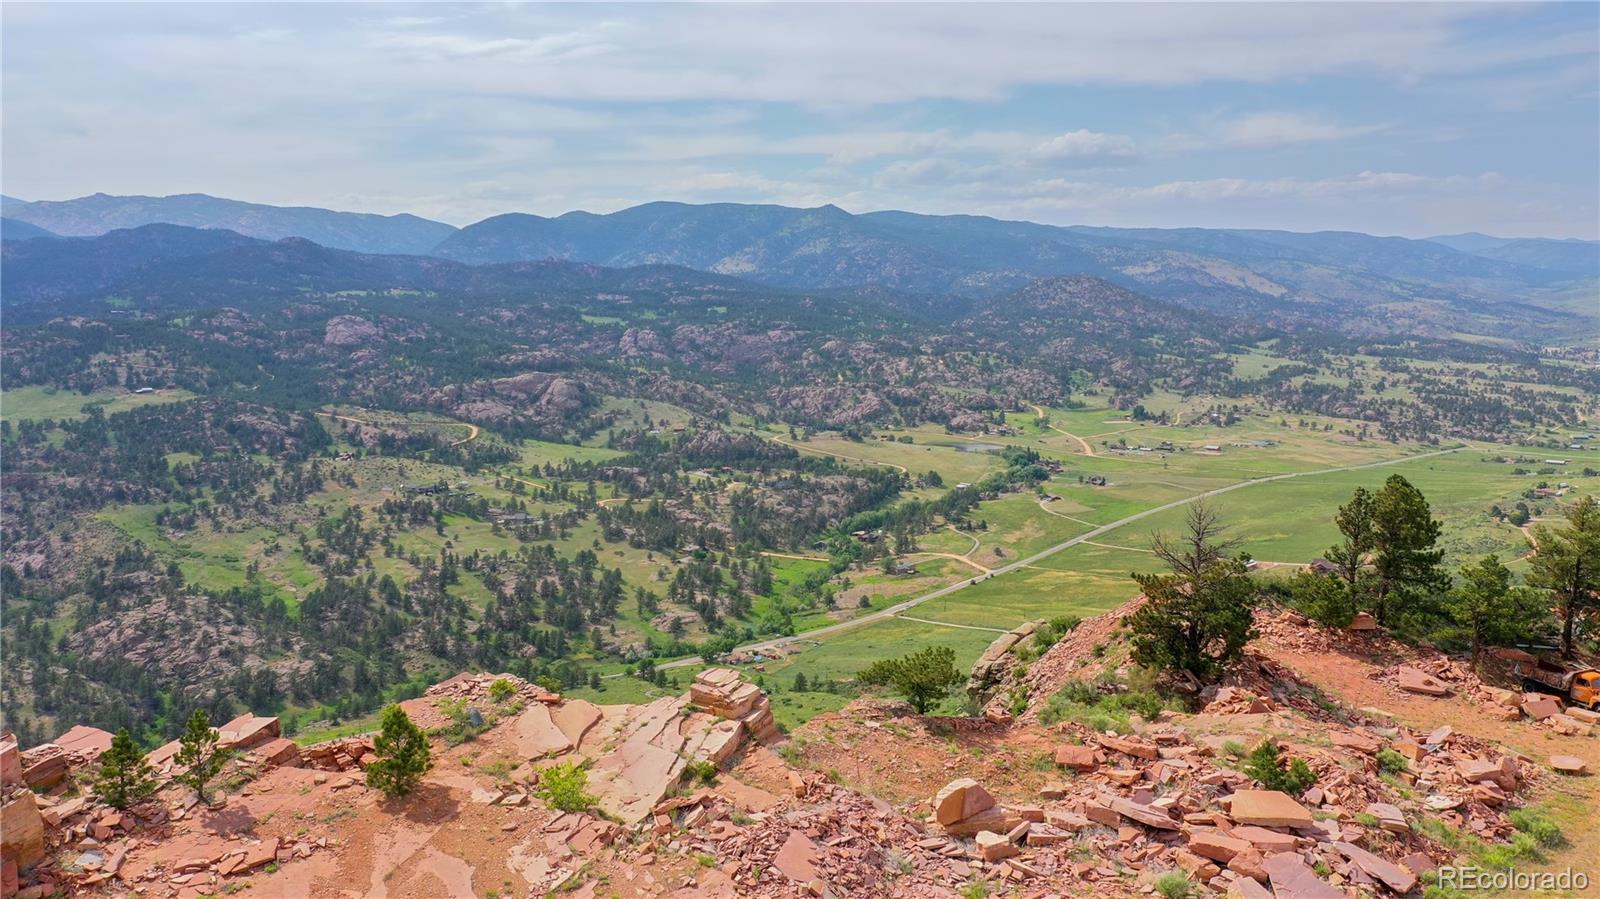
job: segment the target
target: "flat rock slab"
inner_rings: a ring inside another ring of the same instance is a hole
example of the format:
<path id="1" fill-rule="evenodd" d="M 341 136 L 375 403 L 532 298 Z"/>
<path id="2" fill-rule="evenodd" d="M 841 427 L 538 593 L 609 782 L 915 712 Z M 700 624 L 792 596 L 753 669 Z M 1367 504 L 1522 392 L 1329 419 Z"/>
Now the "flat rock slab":
<path id="1" fill-rule="evenodd" d="M 1295 853 L 1281 853 L 1266 858 L 1263 865 L 1269 875 L 1275 899 L 1348 899 L 1343 892 L 1324 881 Z"/>
<path id="2" fill-rule="evenodd" d="M 1587 763 L 1579 757 L 1563 755 L 1550 756 L 1549 762 L 1551 767 L 1558 773 L 1571 776 L 1580 776 L 1587 773 Z"/>
<path id="3" fill-rule="evenodd" d="M 535 760 L 569 751 L 573 745 L 552 718 L 549 707 L 540 702 L 528 707 L 518 718 L 515 729 L 518 753 L 524 758 Z"/>
<path id="4" fill-rule="evenodd" d="M 1181 822 L 1172 818 L 1168 811 L 1117 797 L 1111 804 L 1112 810 L 1125 817 L 1154 828 L 1169 830 L 1179 830 Z"/>
<path id="5" fill-rule="evenodd" d="M 1230 899 L 1274 899 L 1273 894 L 1260 884 L 1248 877 L 1239 877 L 1230 883 L 1226 896 Z"/>
<path id="6" fill-rule="evenodd" d="M 1354 732 L 1335 731 L 1330 736 L 1331 742 L 1336 746 L 1355 750 L 1369 755 L 1377 753 L 1382 747 L 1382 743 L 1376 738 Z"/>
<path id="7" fill-rule="evenodd" d="M 945 833 L 956 836 L 974 835 L 986 830 L 998 833 L 1007 833 L 1022 822 L 1022 817 L 1000 806 L 995 806 L 964 819 L 944 826 Z"/>
<path id="8" fill-rule="evenodd" d="M 1074 769 L 1080 772 L 1089 772 L 1094 770 L 1098 764 L 1094 747 L 1082 745 L 1066 745 L 1057 748 L 1055 755 L 1055 763 L 1060 766 Z"/>
<path id="9" fill-rule="evenodd" d="M 629 718 L 617 728 L 617 734 L 621 741 L 615 750 L 602 756 L 591 769 L 591 790 L 597 797 L 599 807 L 628 824 L 643 820 L 677 782 L 683 770 L 685 738 L 680 728 L 684 706 L 680 697 L 667 697 L 643 706 L 633 707 Z"/>
<path id="10" fill-rule="evenodd" d="M 975 835 L 975 841 L 980 857 L 986 861 L 997 861 L 1020 854 L 1020 849 L 1008 836 L 988 831 L 982 831 Z"/>
<path id="11" fill-rule="evenodd" d="M 1403 667 L 1397 670 L 1399 689 L 1418 694 L 1440 697 L 1449 695 L 1450 689 L 1447 684 L 1424 672 L 1414 668 Z"/>
<path id="12" fill-rule="evenodd" d="M 816 844 L 800 831 L 791 829 L 785 842 L 774 858 L 774 866 L 781 873 L 800 884 L 807 884 L 818 878 L 816 866 L 820 856 Z"/>
<path id="13" fill-rule="evenodd" d="M 1600 725 L 1600 711 L 1596 711 L 1581 707 L 1574 706 L 1567 709 L 1565 714 L 1583 723 L 1591 725 Z"/>
<path id="14" fill-rule="evenodd" d="M 1233 829 L 1232 836 L 1247 841 L 1267 855 L 1294 850 L 1298 842 L 1295 836 L 1256 826 L 1241 826 Z"/>
<path id="15" fill-rule="evenodd" d="M 1521 705 L 1522 712 L 1534 720 L 1541 720 L 1561 713 L 1564 707 L 1558 699 L 1542 696 L 1531 699 L 1526 699 Z"/>
<path id="16" fill-rule="evenodd" d="M 1199 856 L 1226 864 L 1240 853 L 1252 849 L 1252 845 L 1249 841 L 1210 830 L 1197 830 L 1190 834 L 1188 846 L 1189 851 Z"/>
<path id="17" fill-rule="evenodd" d="M 1403 895 L 1415 887 L 1418 881 L 1416 874 L 1407 868 L 1384 859 L 1367 850 L 1343 841 L 1332 843 L 1336 849 L 1369 876 L 1382 882 L 1395 892 Z"/>
<path id="18" fill-rule="evenodd" d="M 603 718 L 603 712 L 597 705 L 583 700 L 568 700 L 558 707 L 551 717 L 557 727 L 572 746 L 579 746 L 584 736 Z"/>
<path id="19" fill-rule="evenodd" d="M 1285 793 L 1279 791 L 1261 790 L 1242 790 L 1233 794 L 1229 815 L 1237 823 L 1273 827 L 1312 827 L 1314 822 L 1311 812 Z"/>
<path id="20" fill-rule="evenodd" d="M 98 728 L 84 725 L 76 725 L 55 740 L 55 744 L 70 752 L 81 753 L 93 761 L 111 747 L 113 734 Z M 274 726 L 274 736 L 276 736 L 276 719 L 271 719 Z"/>
<path id="21" fill-rule="evenodd" d="M 1379 819 L 1382 829 L 1398 833 L 1409 832 L 1411 828 L 1406 819 L 1403 811 L 1396 806 L 1388 803 L 1374 802 L 1367 807 L 1367 813 Z"/>

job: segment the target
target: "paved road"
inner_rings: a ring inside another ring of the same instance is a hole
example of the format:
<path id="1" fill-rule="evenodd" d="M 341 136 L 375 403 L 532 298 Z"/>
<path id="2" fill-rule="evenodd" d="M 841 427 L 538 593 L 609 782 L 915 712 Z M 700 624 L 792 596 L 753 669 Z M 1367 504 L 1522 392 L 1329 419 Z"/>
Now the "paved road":
<path id="1" fill-rule="evenodd" d="M 860 617 L 804 632 L 798 635 L 761 641 L 738 647 L 736 651 L 757 652 L 773 649 L 797 639 L 815 640 L 851 629 L 896 617 L 924 603 L 947 596 L 979 582 L 1026 567 L 1073 546 L 1084 543 L 1136 521 L 1182 506 L 1199 499 L 1212 497 L 1252 486 L 1297 478 L 1382 467 L 1448 454 L 1470 448 L 1461 446 L 1454 448 L 1364 464 L 1275 475 L 1248 480 L 1202 492 L 1130 515 L 1057 544 L 1030 556 L 993 570 L 991 574 L 981 575 L 958 582 Z M 704 662 L 698 657 L 690 657 L 660 664 L 656 668 L 674 668 L 695 665 Z"/>

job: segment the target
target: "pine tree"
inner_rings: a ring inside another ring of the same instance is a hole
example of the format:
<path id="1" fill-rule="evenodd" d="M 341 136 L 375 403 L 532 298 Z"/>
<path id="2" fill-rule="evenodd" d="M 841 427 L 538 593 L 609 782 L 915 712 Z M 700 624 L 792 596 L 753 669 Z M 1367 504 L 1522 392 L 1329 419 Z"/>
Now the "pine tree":
<path id="1" fill-rule="evenodd" d="M 1528 589 L 1511 587 L 1511 572 L 1493 555 L 1487 555 L 1476 564 L 1462 569 L 1462 581 L 1452 592 L 1447 601 L 1447 607 L 1453 619 L 1468 631 L 1472 645 L 1472 657 L 1476 662 L 1484 645 L 1514 642 L 1527 637 L 1548 616 L 1541 613 L 1537 600 Z"/>
<path id="2" fill-rule="evenodd" d="M 1326 554 L 1327 560 L 1338 567 L 1340 576 L 1353 597 L 1356 593 L 1363 563 L 1367 554 L 1373 550 L 1373 495 L 1363 487 L 1357 487 L 1349 502 L 1340 507 L 1334 520 L 1344 539 L 1341 543 L 1329 548 Z"/>
<path id="3" fill-rule="evenodd" d="M 125 809 L 154 793 L 157 787 L 150 766 L 128 730 L 124 728 L 116 734 L 109 749 L 101 756 L 99 773 L 95 781 L 95 791 L 102 801 L 118 809 Z"/>
<path id="4" fill-rule="evenodd" d="M 174 778 L 179 782 L 192 788 L 201 801 L 208 802 L 207 785 L 222 769 L 232 753 L 217 748 L 219 736 L 216 730 L 212 728 L 207 714 L 201 709 L 196 709 L 187 722 L 184 733 L 180 737 L 180 747 L 175 757 L 176 764 L 185 770 Z"/>
<path id="5" fill-rule="evenodd" d="M 1190 508 L 1185 533 L 1173 538 L 1157 534 L 1152 549 L 1170 567 L 1172 574 L 1133 574 L 1147 600 L 1128 620 L 1132 636 L 1132 657 L 1141 665 L 1162 671 L 1183 673 L 1207 681 L 1242 653 L 1243 647 L 1253 636 L 1253 611 L 1259 597 L 1242 561 L 1226 556 L 1238 543 L 1224 537 L 1225 527 L 1216 513 L 1202 502 Z"/>
<path id="6" fill-rule="evenodd" d="M 1591 496 L 1584 496 L 1569 510 L 1565 527 L 1551 528 L 1541 525 L 1534 529 L 1536 552 L 1530 559 L 1531 570 L 1527 578 L 1531 585 L 1550 591 L 1557 602 L 1562 625 L 1561 642 L 1563 656 L 1570 659 L 1574 650 L 1575 627 L 1578 620 L 1600 608 L 1595 592 L 1600 589 L 1600 504 Z"/>
<path id="7" fill-rule="evenodd" d="M 426 734 L 412 722 L 400 706 L 392 705 L 383 714 L 380 734 L 374 739 L 374 752 L 379 758 L 366 768 L 367 784 L 382 791 L 391 799 L 407 795 L 415 789 L 424 773 L 431 767 L 430 748 Z"/>
<path id="8" fill-rule="evenodd" d="M 1431 509 L 1421 492 L 1399 474 L 1390 476 L 1372 502 L 1374 590 L 1374 615 L 1381 624 L 1389 624 L 1395 610 L 1394 603 L 1409 604 L 1428 594 L 1448 589 L 1450 580 L 1441 567 L 1444 552 L 1436 546 L 1442 524 L 1431 516 Z"/>
<path id="9" fill-rule="evenodd" d="M 1203 681 L 1211 679 L 1242 654 L 1244 645 L 1254 636 L 1253 611 L 1258 599 L 1257 589 L 1248 576 L 1243 564 L 1235 559 L 1211 562 L 1195 579 L 1184 575 L 1134 574 L 1147 601 L 1129 618 L 1133 659 L 1141 665 L 1163 671 L 1187 673 Z"/>
<path id="10" fill-rule="evenodd" d="M 930 646 L 901 658 L 880 660 L 858 674 L 857 680 L 865 684 L 889 685 L 908 700 L 918 714 L 925 714 L 954 687 L 965 680 L 964 674 L 956 668 L 954 651 L 949 647 Z"/>

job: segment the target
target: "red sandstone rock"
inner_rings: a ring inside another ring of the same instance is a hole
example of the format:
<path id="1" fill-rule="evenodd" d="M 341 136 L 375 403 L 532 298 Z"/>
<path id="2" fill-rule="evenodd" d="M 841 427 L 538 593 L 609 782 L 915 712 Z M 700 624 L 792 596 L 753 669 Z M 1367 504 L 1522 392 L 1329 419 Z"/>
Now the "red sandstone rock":
<path id="1" fill-rule="evenodd" d="M 1314 823 L 1310 812 L 1288 795 L 1279 791 L 1259 790 L 1239 790 L 1233 794 L 1229 814 L 1232 819 L 1240 823 L 1272 827 L 1310 827 Z"/>
<path id="2" fill-rule="evenodd" d="M 995 806 L 995 799 L 972 778 L 963 778 L 952 782 L 942 789 L 934 798 L 935 819 L 938 824 L 948 826 L 972 817 Z"/>

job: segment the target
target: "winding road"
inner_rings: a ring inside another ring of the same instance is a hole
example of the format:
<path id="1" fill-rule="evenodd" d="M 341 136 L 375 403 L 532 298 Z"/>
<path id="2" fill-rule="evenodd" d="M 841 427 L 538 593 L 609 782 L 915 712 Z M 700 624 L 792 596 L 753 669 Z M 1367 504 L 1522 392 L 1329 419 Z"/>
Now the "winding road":
<path id="1" fill-rule="evenodd" d="M 1061 429 L 1048 421 L 1048 415 L 1041 405 L 1031 404 L 1035 410 L 1038 417 L 1046 420 L 1045 426 L 1049 429 L 1073 439 L 1079 443 L 1084 454 L 1091 457 L 1096 457 L 1097 455 L 1093 448 L 1084 438 Z"/>
<path id="2" fill-rule="evenodd" d="M 987 579 L 1031 566 L 1035 563 L 1071 547 L 1085 543 L 1129 524 L 1193 502 L 1252 486 L 1297 478 L 1376 468 L 1445 455 L 1471 448 L 1464 445 L 1443 450 L 1356 465 L 1281 474 L 1247 480 L 1202 492 L 1138 512 L 1091 530 L 984 574 L 957 582 L 863 616 L 810 630 L 801 634 L 755 642 L 738 647 L 733 651 L 756 652 L 774 649 L 798 640 L 812 641 L 859 627 L 897 617 L 924 603 L 947 596 Z M 688 657 L 657 665 L 657 669 L 686 667 L 704 663 L 700 657 Z"/>

